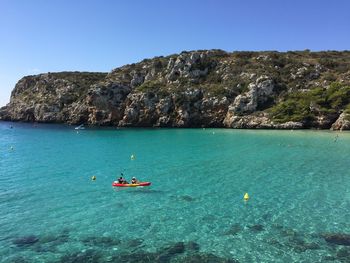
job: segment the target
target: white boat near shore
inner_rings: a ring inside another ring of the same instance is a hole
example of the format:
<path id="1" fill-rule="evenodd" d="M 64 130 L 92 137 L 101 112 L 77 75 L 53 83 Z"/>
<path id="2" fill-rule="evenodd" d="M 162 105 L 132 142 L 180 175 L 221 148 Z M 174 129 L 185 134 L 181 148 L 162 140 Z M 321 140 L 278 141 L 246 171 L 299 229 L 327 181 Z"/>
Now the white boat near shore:
<path id="1" fill-rule="evenodd" d="M 84 124 L 82 124 L 76 127 L 75 126 L 75 130 L 81 130 L 85 129 Z"/>

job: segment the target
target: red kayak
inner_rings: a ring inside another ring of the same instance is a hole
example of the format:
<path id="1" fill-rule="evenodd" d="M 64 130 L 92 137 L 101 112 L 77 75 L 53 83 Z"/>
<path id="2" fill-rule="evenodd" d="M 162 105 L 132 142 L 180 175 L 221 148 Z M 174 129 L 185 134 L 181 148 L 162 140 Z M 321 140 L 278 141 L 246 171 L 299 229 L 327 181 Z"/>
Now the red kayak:
<path id="1" fill-rule="evenodd" d="M 151 182 L 142 182 L 135 184 L 123 184 L 119 183 L 116 181 L 115 180 L 112 184 L 113 187 L 133 187 L 146 186 L 150 186 L 151 184 Z"/>

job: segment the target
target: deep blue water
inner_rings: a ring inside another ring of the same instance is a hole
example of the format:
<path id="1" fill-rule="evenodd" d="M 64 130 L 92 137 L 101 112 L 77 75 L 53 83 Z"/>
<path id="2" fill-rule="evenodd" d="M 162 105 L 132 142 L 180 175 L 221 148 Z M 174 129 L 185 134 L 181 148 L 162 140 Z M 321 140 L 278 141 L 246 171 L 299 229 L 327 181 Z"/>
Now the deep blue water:
<path id="1" fill-rule="evenodd" d="M 350 132 L 207 129 L 89 129 L 77 131 L 68 126 L 0 122 L 0 262 L 102 262 L 121 262 L 120 257 L 126 262 L 134 260 L 142 255 L 154 256 L 169 253 L 166 258 L 157 257 L 160 262 L 183 262 L 185 257 L 200 255 L 204 257 L 209 255 L 241 262 L 346 262 L 350 257 L 350 247 L 327 243 L 322 235 L 326 233 L 350 233 Z M 111 185 L 122 171 L 128 180 L 134 176 L 143 181 L 152 181 L 152 186 L 148 188 L 114 189 Z M 170 253 L 169 247 L 178 246 L 183 242 L 185 249 Z M 247 192 L 251 196 L 248 202 L 243 201 L 243 195 Z M 131 154 L 136 156 L 135 161 L 130 158 Z M 97 181 L 90 180 L 94 174 Z"/>

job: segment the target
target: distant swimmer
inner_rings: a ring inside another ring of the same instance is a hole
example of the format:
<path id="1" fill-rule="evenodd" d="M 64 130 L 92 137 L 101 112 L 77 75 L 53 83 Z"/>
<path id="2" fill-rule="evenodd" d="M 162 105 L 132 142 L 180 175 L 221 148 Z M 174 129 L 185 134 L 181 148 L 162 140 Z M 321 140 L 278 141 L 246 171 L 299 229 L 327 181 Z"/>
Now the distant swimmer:
<path id="1" fill-rule="evenodd" d="M 338 142 L 337 141 L 339 137 L 339 135 L 337 134 L 334 139 L 334 142 Z"/>

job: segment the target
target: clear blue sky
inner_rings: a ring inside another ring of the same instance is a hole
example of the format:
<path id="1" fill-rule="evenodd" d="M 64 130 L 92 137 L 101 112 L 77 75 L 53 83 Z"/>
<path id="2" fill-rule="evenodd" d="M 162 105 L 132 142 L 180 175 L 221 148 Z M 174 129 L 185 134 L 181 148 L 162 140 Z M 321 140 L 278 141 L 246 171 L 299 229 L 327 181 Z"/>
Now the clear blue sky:
<path id="1" fill-rule="evenodd" d="M 178 0 L 127 0 L 121 1 L 95 0 L 0 0 L 0 106 L 5 105 L 9 100 L 10 93 L 17 81 L 23 76 L 37 73 L 73 70 L 84 71 L 108 71 L 121 65 L 160 55 L 167 55 L 187 50 L 220 48 L 227 51 L 242 50 L 302 50 L 306 49 L 317 50 L 345 50 L 350 48 L 350 1 L 344 0 L 325 1 L 319 0 Z"/>

